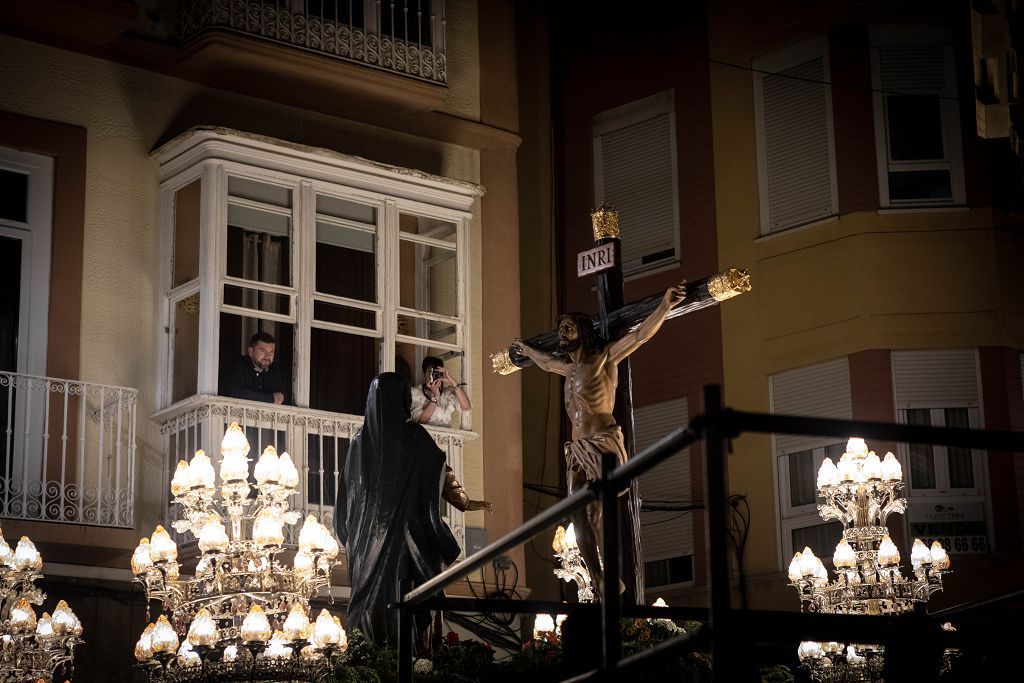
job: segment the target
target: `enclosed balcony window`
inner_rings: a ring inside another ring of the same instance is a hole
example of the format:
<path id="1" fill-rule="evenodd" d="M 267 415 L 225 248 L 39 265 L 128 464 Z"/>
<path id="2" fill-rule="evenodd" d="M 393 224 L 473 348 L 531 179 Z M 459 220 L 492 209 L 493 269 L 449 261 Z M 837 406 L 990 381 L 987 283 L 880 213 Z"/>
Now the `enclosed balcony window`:
<path id="1" fill-rule="evenodd" d="M 415 384 L 424 356 L 442 356 L 456 378 L 469 376 L 467 297 L 469 207 L 479 193 L 477 186 L 310 150 L 297 165 L 293 150 L 234 134 L 210 132 L 171 142 L 157 153 L 170 173 L 163 182 L 165 243 L 170 253 L 163 272 L 166 330 L 161 402 L 165 406 L 195 395 L 227 394 L 228 370 L 246 354 L 254 333 L 270 333 L 276 342 L 273 368 L 284 381 L 285 404 L 337 413 L 362 415 L 368 384 L 378 372 L 396 369 Z M 236 145 L 231 154 L 203 155 L 202 150 L 212 141 Z M 175 166 L 180 154 L 198 147 L 187 168 Z"/>

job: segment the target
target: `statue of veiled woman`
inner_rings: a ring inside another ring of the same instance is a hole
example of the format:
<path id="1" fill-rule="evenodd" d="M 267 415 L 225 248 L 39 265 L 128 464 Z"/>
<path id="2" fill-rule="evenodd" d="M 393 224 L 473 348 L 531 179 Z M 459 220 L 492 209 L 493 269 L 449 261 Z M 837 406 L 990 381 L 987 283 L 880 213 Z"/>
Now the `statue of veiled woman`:
<path id="1" fill-rule="evenodd" d="M 450 529 L 441 518 L 439 501 L 441 496 L 460 509 L 489 509 L 489 503 L 470 500 L 446 464 L 445 455 L 422 426 L 410 420 L 410 392 L 407 382 L 397 373 L 382 373 L 373 379 L 368 394 L 363 426 L 350 442 L 335 510 L 335 527 L 346 550 L 351 591 L 345 625 L 348 630 L 357 628 L 375 644 L 397 645 L 397 610 L 387 610 L 387 604 L 394 601 L 399 580 L 417 586 L 441 572 L 459 556 L 460 548 Z"/>

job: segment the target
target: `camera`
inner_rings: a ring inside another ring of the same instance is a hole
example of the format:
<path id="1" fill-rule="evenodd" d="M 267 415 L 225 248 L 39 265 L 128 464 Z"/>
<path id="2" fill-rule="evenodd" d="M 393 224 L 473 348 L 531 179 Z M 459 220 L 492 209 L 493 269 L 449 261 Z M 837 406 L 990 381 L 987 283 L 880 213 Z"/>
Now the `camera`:
<path id="1" fill-rule="evenodd" d="M 432 380 L 438 380 L 443 378 L 444 374 L 443 369 L 439 368 L 434 368 L 431 372 L 431 376 Z"/>

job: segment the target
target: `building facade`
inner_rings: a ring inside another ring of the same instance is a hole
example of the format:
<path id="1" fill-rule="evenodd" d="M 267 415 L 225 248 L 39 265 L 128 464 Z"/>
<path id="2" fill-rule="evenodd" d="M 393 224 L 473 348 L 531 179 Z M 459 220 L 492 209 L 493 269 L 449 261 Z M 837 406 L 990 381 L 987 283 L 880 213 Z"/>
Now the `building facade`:
<path id="1" fill-rule="evenodd" d="M 672 322 L 633 357 L 633 393 L 638 449 L 701 412 L 701 386 L 721 383 L 727 405 L 746 410 L 906 423 L 1018 430 L 1024 428 L 1021 315 L 1024 299 L 1013 273 L 1021 252 L 1021 171 L 1014 43 L 1019 17 L 1012 3 L 707 3 L 676 17 L 609 12 L 553 14 L 550 25 L 552 141 L 523 126 L 524 149 L 544 149 L 559 173 L 549 200 L 557 220 L 551 258 L 560 296 L 540 309 L 597 311 L 592 281 L 576 278 L 575 255 L 592 244 L 587 212 L 603 201 L 620 209 L 627 302 L 651 295 L 684 278 L 692 280 L 732 267 L 749 270 L 753 292 Z M 949 605 L 1009 590 L 1022 559 L 1021 486 L 1024 475 L 1018 455 L 869 442 L 881 456 L 891 449 L 903 463 L 910 512 L 890 518 L 893 533 L 905 554 L 913 537 L 941 540 L 951 554 L 955 573 L 933 605 Z M 828 559 L 839 539 L 836 525 L 822 525 L 815 506 L 815 476 L 822 459 L 842 453 L 845 441 L 745 434 L 734 441 L 728 463 L 733 525 L 743 542 L 732 546 L 737 603 L 759 608 L 797 609 L 784 572 L 794 551 L 809 546 Z M 682 605 L 704 602 L 706 557 L 702 513 L 684 510 L 704 498 L 700 447 L 695 446 L 641 482 L 648 593 Z M 550 386 L 524 377 L 524 436 L 542 432 L 560 406 Z M 525 453 L 524 471 L 553 486 L 558 480 L 558 437 L 549 430 L 545 448 Z M 531 566 L 531 586 L 556 594 L 560 587 L 543 581 L 550 568 L 539 560 Z M 526 492 L 527 505 L 543 505 L 543 495 Z M 524 246 L 524 268 L 537 253 Z M 521 96 L 523 111 L 537 104 Z"/>
<path id="2" fill-rule="evenodd" d="M 348 436 L 358 427 L 369 382 L 378 371 L 399 370 L 418 385 L 423 356 L 441 356 L 475 401 L 470 417 L 432 432 L 473 497 L 492 501 L 494 514 L 447 512 L 447 521 L 469 551 L 522 523 L 519 380 L 496 381 L 483 367 L 484 352 L 519 333 L 514 14 L 506 3 L 446 2 L 306 2 L 122 2 L 40 3 L 0 11 L 0 166 L 3 170 L 4 347 L 4 479 L 2 525 L 8 539 L 28 534 L 44 554 L 46 576 L 83 619 L 87 644 L 76 659 L 76 680 L 129 680 L 133 644 L 145 624 L 141 590 L 130 585 L 131 550 L 158 524 L 167 525 L 170 476 L 177 460 L 201 448 L 214 451 L 228 421 L 245 425 L 254 451 L 271 443 L 291 453 L 302 475 L 300 505 L 330 521 Z M 277 337 L 276 363 L 287 384 L 283 406 L 227 397 L 224 374 L 258 330 Z M 336 609 L 344 609 L 344 572 L 335 576 Z"/>

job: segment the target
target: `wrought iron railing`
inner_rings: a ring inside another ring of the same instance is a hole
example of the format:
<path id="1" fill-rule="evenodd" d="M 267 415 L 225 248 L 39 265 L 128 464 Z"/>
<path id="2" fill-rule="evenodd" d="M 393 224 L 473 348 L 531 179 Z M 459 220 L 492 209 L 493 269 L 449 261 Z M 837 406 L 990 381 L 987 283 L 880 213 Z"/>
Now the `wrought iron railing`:
<path id="1" fill-rule="evenodd" d="M 273 445 L 280 452 L 288 452 L 300 474 L 298 501 L 293 504 L 294 509 L 315 513 L 322 520 L 332 521 L 337 492 L 349 440 L 362 424 L 363 417 L 298 407 L 284 406 L 216 396 L 194 396 L 175 404 L 153 416 L 159 424 L 164 440 L 164 452 L 167 458 L 165 477 L 160 490 L 167 491 L 178 460 L 190 460 L 196 450 L 203 448 L 215 462 L 219 461 L 219 446 L 228 423 L 239 422 L 250 441 L 250 459 L 255 460 L 266 446 Z M 448 463 L 458 478 L 462 479 L 464 442 L 476 436 L 470 432 L 428 426 L 429 432 L 446 456 Z M 446 503 L 443 516 L 464 551 L 465 545 L 465 514 Z M 189 536 L 180 540 L 186 542 L 194 539 Z M 171 519 L 169 507 L 165 519 Z"/>
<path id="2" fill-rule="evenodd" d="M 213 30 L 230 31 L 439 84 L 447 83 L 444 0 L 185 0 L 179 12 L 177 26 L 179 40 L 184 43 Z"/>
<path id="3" fill-rule="evenodd" d="M 129 528 L 134 524 L 134 481 L 137 389 L 5 372 L 0 372 L 0 423 L 4 428 L 0 436 L 0 517 L 42 521 Z"/>

